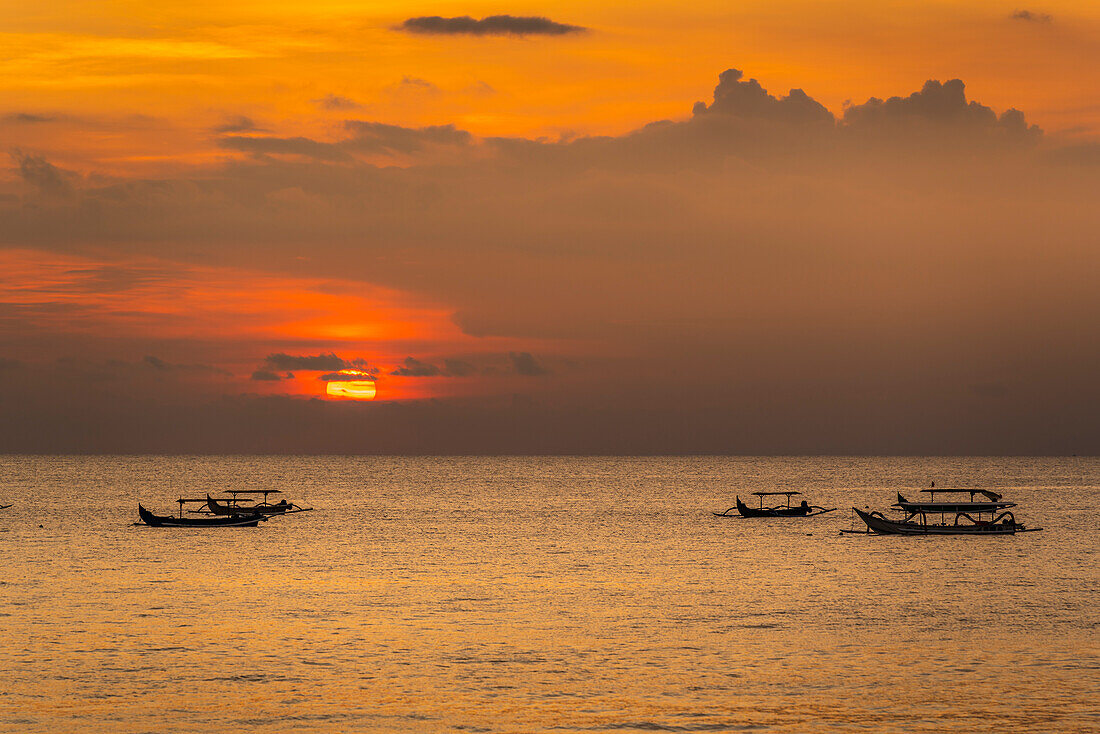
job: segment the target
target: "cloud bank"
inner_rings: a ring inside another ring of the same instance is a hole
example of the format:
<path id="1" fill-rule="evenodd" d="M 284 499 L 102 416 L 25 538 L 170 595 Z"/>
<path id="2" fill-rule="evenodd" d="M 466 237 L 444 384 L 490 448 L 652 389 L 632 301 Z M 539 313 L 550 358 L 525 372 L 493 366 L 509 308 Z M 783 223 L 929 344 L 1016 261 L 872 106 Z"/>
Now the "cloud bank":
<path id="1" fill-rule="evenodd" d="M 260 351 L 236 356 L 250 388 L 279 388 L 285 381 L 246 378 L 253 370 L 334 372 L 383 348 L 396 355 L 383 378 L 419 385 L 485 382 L 485 401 L 440 399 L 385 415 L 402 426 L 387 450 L 502 450 L 690 452 L 1087 453 L 1100 450 L 1095 414 L 1100 407 L 1100 297 L 1097 293 L 1100 169 L 1094 147 L 1046 135 L 1017 110 L 997 110 L 967 97 L 961 80 L 939 80 L 830 111 L 803 89 L 778 94 L 734 68 L 721 73 L 711 99 L 626 134 L 559 141 L 477 137 L 451 124 L 412 128 L 361 119 L 346 119 L 330 137 L 226 134 L 219 139 L 232 160 L 195 174 L 155 180 L 76 176 L 37 153 L 16 155 L 6 198 L 0 198 L 6 246 L 53 252 L 144 253 L 164 262 L 238 268 L 261 261 L 273 272 L 334 278 L 421 296 L 445 307 L 466 341 L 459 348 L 434 325 L 405 338 L 398 329 L 386 338 L 325 321 Z M 205 416 L 261 428 L 265 409 L 295 416 L 324 433 L 326 416 L 343 429 L 381 430 L 381 413 L 230 397 L 188 409 L 185 423 Z M 55 326 L 75 321 L 14 290 L 0 293 L 0 318 L 10 343 L 25 346 L 9 357 L 28 364 Z M 3 397 L 25 407 L 48 438 L 47 416 L 64 414 L 63 398 L 96 405 L 89 395 L 64 396 L 34 389 L 33 370 L 9 369 Z M 108 410 L 121 435 L 139 435 L 123 415 Z M 1 435 L 18 434 L 11 417 Z"/>

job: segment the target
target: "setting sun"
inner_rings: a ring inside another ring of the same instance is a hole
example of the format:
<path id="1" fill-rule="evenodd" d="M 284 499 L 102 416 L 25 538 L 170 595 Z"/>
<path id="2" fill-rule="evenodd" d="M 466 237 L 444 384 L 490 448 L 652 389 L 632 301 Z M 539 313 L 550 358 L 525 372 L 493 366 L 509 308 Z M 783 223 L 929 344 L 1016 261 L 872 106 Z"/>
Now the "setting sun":
<path id="1" fill-rule="evenodd" d="M 347 376 L 346 380 L 333 379 L 328 381 L 326 391 L 328 396 L 361 400 L 373 400 L 377 395 L 376 384 L 371 374 L 360 370 L 346 369 L 334 374 L 341 376 Z"/>

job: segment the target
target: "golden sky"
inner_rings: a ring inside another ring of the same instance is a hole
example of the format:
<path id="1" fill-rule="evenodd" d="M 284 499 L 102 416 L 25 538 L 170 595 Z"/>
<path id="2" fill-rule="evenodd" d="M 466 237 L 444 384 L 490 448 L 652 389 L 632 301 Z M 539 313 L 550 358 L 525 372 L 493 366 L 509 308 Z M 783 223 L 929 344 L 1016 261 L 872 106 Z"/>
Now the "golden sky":
<path id="1" fill-rule="evenodd" d="M 281 134 L 325 136 L 338 121 L 350 116 L 408 126 L 452 123 L 479 135 L 535 135 L 618 134 L 656 119 L 682 116 L 693 101 L 707 97 L 716 72 L 731 66 L 748 70 L 776 93 L 798 86 L 836 113 L 848 102 L 907 93 L 927 79 L 963 78 L 973 97 L 998 110 L 1016 106 L 1047 131 L 1094 137 L 1100 129 L 1100 6 L 1093 2 L 1047 2 L 1020 20 L 1021 5 L 1004 2 L 901 2 L 633 3 L 628 10 L 617 3 L 378 3 L 320 2 L 100 2 L 2 3 L 4 53 L 0 62 L 0 92 L 6 112 L 67 118 L 80 138 L 8 124 L 7 136 L 18 144 L 44 149 L 78 167 L 135 170 L 139 165 L 202 165 L 219 156 L 209 131 L 244 117 Z M 394 30 L 406 17 L 483 15 L 542 15 L 589 30 L 565 36 L 426 36 Z M 323 109 L 321 99 L 345 100 L 344 108 Z"/>
<path id="2" fill-rule="evenodd" d="M 1100 3 L 1063 0 L 1032 5 L 1001 2 L 534 3 L 210 2 L 5 2 L 0 2 L 0 137 L 10 162 L 0 169 L 0 372 L 22 411 L 0 433 L 27 437 L 27 448 L 79 450 L 85 435 L 116 436 L 123 450 L 138 438 L 133 411 L 226 410 L 263 433 L 259 400 L 323 398 L 341 368 L 378 376 L 378 403 L 418 403 L 421 413 L 314 416 L 317 437 L 356 421 L 400 423 L 391 451 L 445 450 L 461 434 L 464 450 L 905 450 L 909 438 L 926 450 L 966 449 L 1055 451 L 1064 439 L 1096 447 L 1097 432 L 1079 430 L 1098 406 L 1097 189 L 1100 177 Z M 59 424 L 102 414 L 109 423 L 51 444 Z M 523 33 L 476 33 L 491 15 Z M 449 31 L 431 33 L 407 20 L 432 16 Z M 1019 435 L 987 430 L 1015 422 L 1032 427 Z M 450 426 L 419 440 L 425 425 Z"/>

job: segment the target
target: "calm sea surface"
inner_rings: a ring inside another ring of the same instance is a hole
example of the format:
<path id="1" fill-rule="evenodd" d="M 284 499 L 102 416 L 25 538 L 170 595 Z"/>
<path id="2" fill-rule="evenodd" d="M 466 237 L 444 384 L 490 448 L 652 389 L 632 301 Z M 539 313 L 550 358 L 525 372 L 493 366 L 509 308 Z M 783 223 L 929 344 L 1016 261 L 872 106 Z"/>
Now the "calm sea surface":
<path id="1" fill-rule="evenodd" d="M 1093 458 L 426 458 L 312 457 L 6 457 L 0 467 L 0 527 L 0 730 L 21 732 L 448 731 L 1080 732 L 1100 730 L 1100 460 Z M 886 508 L 897 489 L 913 491 L 934 479 L 938 486 L 1003 486 L 1021 521 L 1045 531 L 1005 537 L 898 538 L 839 535 L 851 522 L 851 505 Z M 270 487 L 317 511 L 272 520 L 256 529 L 162 529 L 134 526 L 137 502 L 167 514 L 178 496 Z M 743 520 L 712 517 L 753 490 L 803 490 L 811 501 L 842 510 L 804 520 Z"/>

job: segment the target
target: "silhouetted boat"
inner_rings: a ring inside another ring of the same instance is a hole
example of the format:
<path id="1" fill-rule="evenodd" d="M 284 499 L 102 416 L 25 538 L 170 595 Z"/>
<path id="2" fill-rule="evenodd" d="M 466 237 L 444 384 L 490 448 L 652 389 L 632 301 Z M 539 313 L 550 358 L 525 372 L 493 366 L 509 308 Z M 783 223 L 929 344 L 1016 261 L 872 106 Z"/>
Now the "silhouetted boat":
<path id="1" fill-rule="evenodd" d="M 1040 530 L 1042 528 L 1028 528 L 1016 520 L 1010 508 L 1017 507 L 1015 503 L 1003 501 L 1002 496 L 990 490 L 976 489 L 928 489 L 921 492 L 932 494 L 931 501 L 909 501 L 899 493 L 892 507 L 905 515 L 900 519 L 891 519 L 879 512 L 852 508 L 868 527 L 867 532 L 878 534 L 913 535 L 1001 535 Z M 935 494 L 969 495 L 969 501 L 935 501 Z M 975 499 L 979 494 L 986 499 L 980 502 Z"/>
<path id="2" fill-rule="evenodd" d="M 12 504 L 8 504 L 6 505 L 0 505 L 0 510 L 5 509 L 7 509 L 13 506 Z"/>
<path id="3" fill-rule="evenodd" d="M 756 508 L 748 507 L 737 495 L 735 508 L 730 508 L 722 513 L 712 513 L 717 517 L 734 517 L 729 512 L 736 508 L 740 516 L 748 518 L 765 517 L 808 517 L 834 511 L 837 508 L 826 508 L 818 506 L 811 506 L 805 501 L 794 507 L 790 506 L 791 497 L 802 493 L 795 491 L 782 491 L 778 492 L 755 492 L 751 494 L 760 498 L 760 506 Z M 786 506 L 763 507 L 764 498 L 772 496 L 786 496 Z"/>
<path id="4" fill-rule="evenodd" d="M 277 503 L 270 503 L 267 495 L 282 493 L 278 490 L 226 490 L 231 497 L 218 499 L 211 497 L 208 493 L 204 502 L 205 507 L 212 513 L 216 515 L 225 515 L 238 514 L 242 512 L 255 512 L 267 515 L 292 513 L 309 511 L 313 508 L 303 508 L 293 503 L 282 500 Z M 257 503 L 244 505 L 238 504 L 243 500 L 247 501 L 249 495 L 259 495 L 263 495 L 262 501 Z M 195 502 L 200 500 L 184 500 Z"/>
<path id="5" fill-rule="evenodd" d="M 139 504 L 138 508 L 140 520 L 145 524 L 154 527 L 255 527 L 260 521 L 267 520 L 267 516 L 258 513 L 238 514 L 225 516 L 205 517 L 187 517 L 159 516 L 147 510 Z"/>

